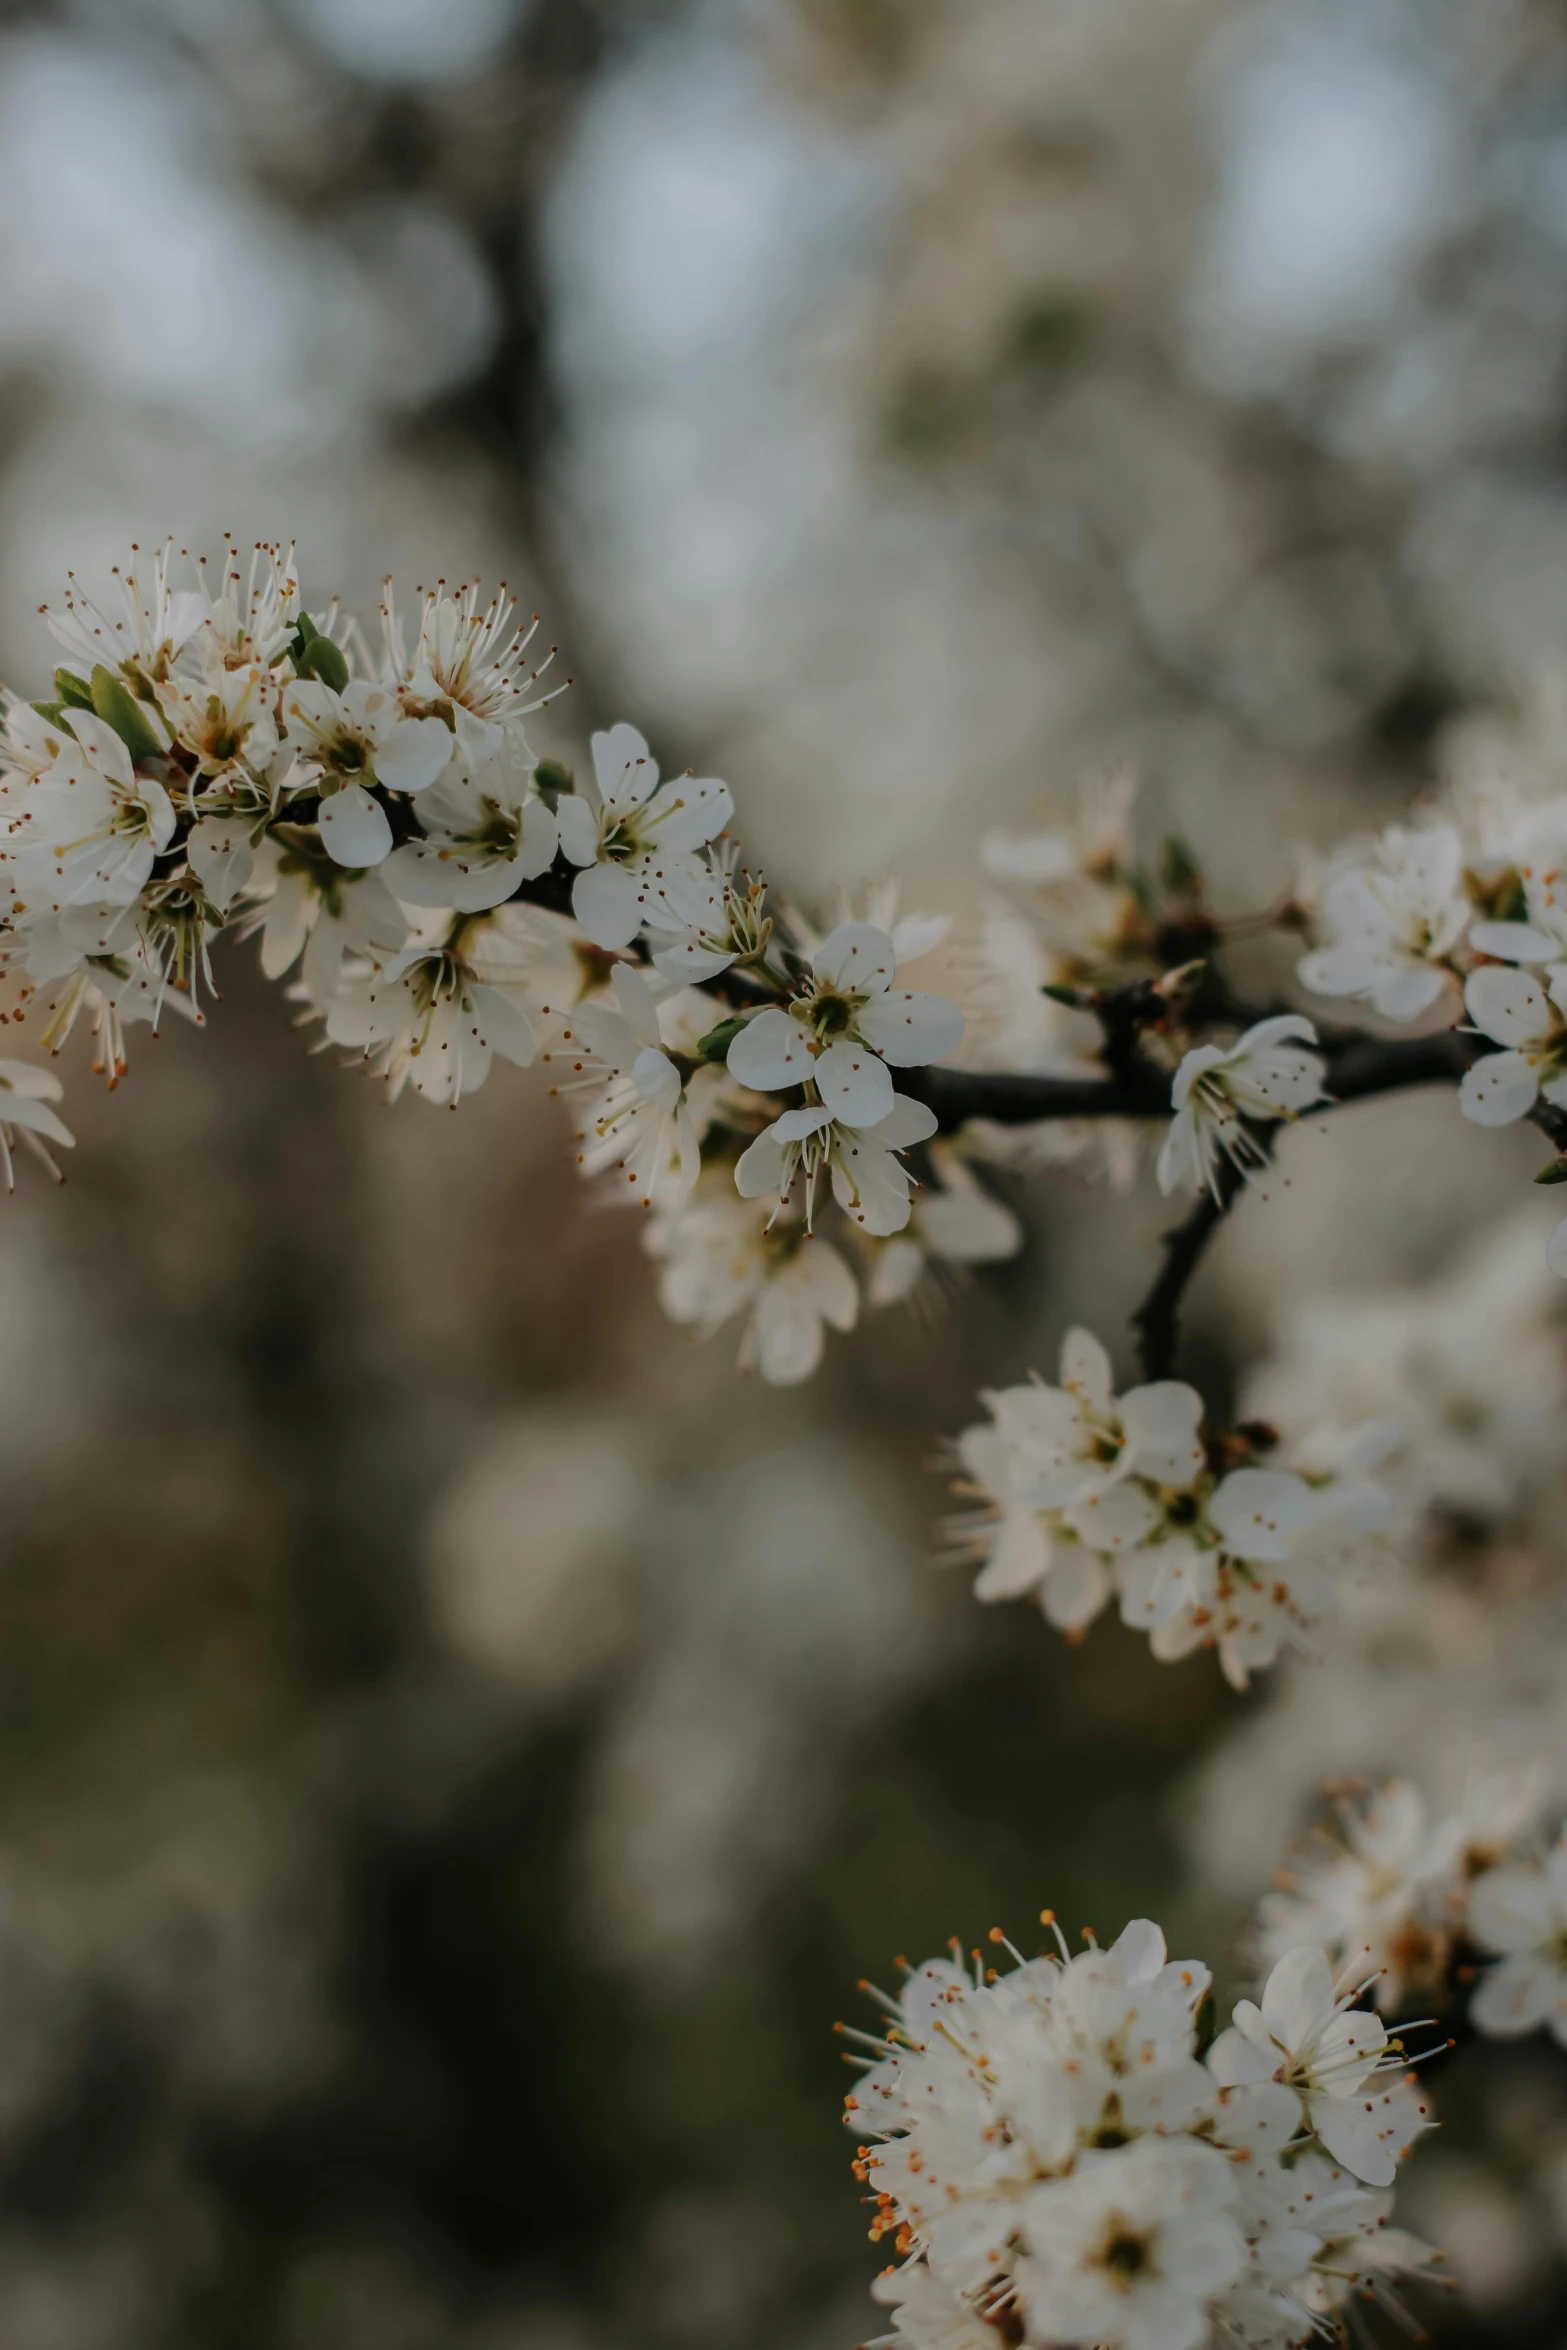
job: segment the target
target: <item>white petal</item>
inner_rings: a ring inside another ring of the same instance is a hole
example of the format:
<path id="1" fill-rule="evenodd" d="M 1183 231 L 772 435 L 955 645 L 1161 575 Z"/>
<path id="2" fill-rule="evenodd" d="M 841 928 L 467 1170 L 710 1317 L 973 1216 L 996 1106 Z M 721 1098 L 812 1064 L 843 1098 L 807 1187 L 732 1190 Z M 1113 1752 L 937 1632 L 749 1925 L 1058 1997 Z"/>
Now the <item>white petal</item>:
<path id="1" fill-rule="evenodd" d="M 1537 1073 L 1518 1051 L 1505 1051 L 1483 1056 L 1465 1072 L 1460 1088 L 1460 1106 L 1467 1119 L 1486 1127 L 1500 1127 L 1524 1117 L 1533 1106 L 1539 1092 Z"/>
<path id="2" fill-rule="evenodd" d="M 642 912 L 636 883 L 629 874 L 612 865 L 599 864 L 579 873 L 574 885 L 572 903 L 574 916 L 590 942 L 609 950 L 629 944 L 641 927 Z"/>
<path id="3" fill-rule="evenodd" d="M 786 1013 L 775 1008 L 758 1013 L 731 1039 L 726 1065 L 739 1082 L 757 1091 L 768 1092 L 800 1084 L 813 1075 L 817 1064 L 804 1029 Z"/>
<path id="4" fill-rule="evenodd" d="M 1472 971 L 1465 985 L 1465 1003 L 1474 1024 L 1501 1046 L 1517 1047 L 1548 1033 L 1554 1025 L 1546 993 L 1537 980 L 1524 971 L 1491 964 Z"/>
<path id="5" fill-rule="evenodd" d="M 556 812 L 560 848 L 570 863 L 582 867 L 592 865 L 597 859 L 599 829 L 597 819 L 585 800 L 577 794 L 562 792 L 558 802 Z"/>
<path id="6" fill-rule="evenodd" d="M 632 1081 L 643 1099 L 667 1111 L 672 1111 L 680 1100 L 681 1086 L 678 1070 L 664 1053 L 652 1047 L 644 1047 L 637 1055 L 631 1070 Z"/>
<path id="7" fill-rule="evenodd" d="M 1332 1974 L 1324 1951 L 1317 1945 L 1302 1945 L 1284 1954 L 1273 1968 L 1263 1993 L 1260 2012 L 1271 2036 L 1293 2052 L 1315 2037 L 1332 2013 L 1334 1997 Z"/>
<path id="8" fill-rule="evenodd" d="M 756 1198 L 781 1191 L 790 1160 L 774 1124 L 752 1142 L 738 1160 L 735 1170 L 736 1188 L 742 1198 Z"/>
<path id="9" fill-rule="evenodd" d="M 664 785 L 652 800 L 647 812 L 649 824 L 656 824 L 658 851 L 679 853 L 697 849 L 723 830 L 733 814 L 733 801 L 728 785 L 716 779 L 681 777 Z"/>
<path id="10" fill-rule="evenodd" d="M 646 739 L 631 725 L 621 721 L 606 731 L 593 733 L 590 745 L 597 782 L 604 800 L 623 806 L 638 805 L 650 797 L 659 782 L 659 769 L 651 759 Z"/>
<path id="11" fill-rule="evenodd" d="M 958 1047 L 964 1032 L 964 1017 L 955 1005 L 938 995 L 893 990 L 875 998 L 859 1013 L 858 1031 L 893 1067 L 918 1066 L 943 1059 Z"/>
<path id="12" fill-rule="evenodd" d="M 939 1122 L 927 1105 L 906 1096 L 894 1095 L 893 1109 L 872 1129 L 872 1138 L 884 1148 L 901 1151 L 926 1140 L 936 1133 Z"/>
<path id="13" fill-rule="evenodd" d="M 1408 1023 L 1420 1017 L 1435 1004 L 1452 983 L 1450 974 L 1433 964 L 1411 963 L 1391 974 L 1370 991 L 1370 1000 L 1375 1011 L 1390 1021 Z"/>
<path id="14" fill-rule="evenodd" d="M 1120 1399 L 1119 1412 L 1133 1472 L 1163 1485 L 1186 1488 L 1206 1467 L 1206 1452 L 1197 1435 L 1204 1412 L 1203 1399 L 1190 1387 L 1178 1381 L 1160 1381 L 1133 1389 Z"/>
<path id="15" fill-rule="evenodd" d="M 1561 1974 L 1532 1952 L 1508 1957 L 1486 1971 L 1471 2002 L 1470 2015 L 1478 2029 L 1487 2036 L 1512 2037 L 1533 2031 L 1550 2016 L 1561 1998 L 1563 1987 Z"/>
<path id="16" fill-rule="evenodd" d="M 624 964 L 617 964 L 611 975 L 612 988 L 620 1014 L 639 1044 L 657 1049 L 662 1045 L 657 1009 L 652 993 L 640 975 Z"/>
<path id="17" fill-rule="evenodd" d="M 385 787 L 412 795 L 424 790 L 436 780 L 453 756 L 454 744 L 452 733 L 439 718 L 401 719 L 376 742 L 374 753 L 375 776 Z"/>
<path id="18" fill-rule="evenodd" d="M 814 973 L 832 986 L 872 997 L 890 988 L 898 960 L 892 939 L 885 931 L 869 923 L 850 921 L 837 925 L 811 959 Z"/>
<path id="19" fill-rule="evenodd" d="M 1551 962 L 1560 955 L 1561 942 L 1532 924 L 1509 923 L 1476 923 L 1469 933 L 1469 943 L 1477 952 L 1495 956 L 1505 961 L 1522 964 Z"/>
<path id="20" fill-rule="evenodd" d="M 545 872 L 554 860 L 559 842 L 559 825 L 557 816 L 544 801 L 531 797 L 523 806 L 520 838 L 515 860 L 517 870 L 524 879 L 533 879 Z"/>
<path id="21" fill-rule="evenodd" d="M 209 814 L 199 817 L 186 840 L 186 855 L 212 905 L 225 912 L 250 878 L 254 862 L 247 826 L 238 819 Z"/>
<path id="22" fill-rule="evenodd" d="M 1110 1594 L 1110 1578 L 1102 1561 L 1092 1553 L 1072 1546 L 1057 1552 L 1044 1586 L 1042 1605 L 1048 1620 L 1062 1631 L 1082 1629 L 1100 1612 Z"/>
<path id="23" fill-rule="evenodd" d="M 1302 1480 L 1286 1472 L 1241 1469 L 1231 1472 L 1217 1488 L 1208 1505 L 1209 1519 L 1227 1550 L 1244 1559 L 1277 1561 L 1288 1554 L 1289 1536 L 1311 1512 L 1311 1494 Z"/>
<path id="24" fill-rule="evenodd" d="M 1015 1507 L 1007 1511 L 990 1537 L 988 1561 L 973 1585 L 974 1596 L 983 1603 L 995 1603 L 1020 1597 L 1040 1583 L 1052 1561 L 1049 1540 L 1044 1522 L 1034 1512 Z"/>
<path id="25" fill-rule="evenodd" d="M 1548 1943 L 1557 1929 L 1555 1905 L 1545 1875 L 1537 1868 L 1514 1866 L 1485 1870 L 1476 1877 L 1470 1890 L 1469 1923 L 1474 1940 L 1485 1950 L 1507 1954 L 1529 1950 Z"/>
<path id="26" fill-rule="evenodd" d="M 1060 1378 L 1062 1386 L 1101 1411 L 1108 1410 L 1114 1399 L 1113 1369 L 1107 1352 L 1095 1335 L 1080 1326 L 1073 1326 L 1064 1335 L 1060 1358 Z"/>
<path id="27" fill-rule="evenodd" d="M 532 1023 L 510 994 L 499 988 L 481 984 L 474 989 L 476 1011 L 480 1017 L 487 1042 L 493 1050 L 517 1066 L 530 1066 L 535 1056 L 537 1041 Z"/>
<path id="28" fill-rule="evenodd" d="M 839 1039 L 816 1059 L 812 1072 L 821 1100 L 840 1122 L 856 1128 L 874 1127 L 892 1113 L 894 1098 L 892 1079 L 885 1063 L 866 1046 Z"/>
<path id="29" fill-rule="evenodd" d="M 350 868 L 370 868 L 380 863 L 392 849 L 392 833 L 386 813 L 362 786 L 352 784 L 329 795 L 322 801 L 318 819 L 323 843 L 336 864 Z"/>
<path id="30" fill-rule="evenodd" d="M 904 1228 L 909 1218 L 909 1179 L 900 1161 L 889 1151 L 851 1130 L 845 1131 L 832 1163 L 832 1188 L 839 1205 L 855 1224 L 874 1237 L 885 1237 Z"/>

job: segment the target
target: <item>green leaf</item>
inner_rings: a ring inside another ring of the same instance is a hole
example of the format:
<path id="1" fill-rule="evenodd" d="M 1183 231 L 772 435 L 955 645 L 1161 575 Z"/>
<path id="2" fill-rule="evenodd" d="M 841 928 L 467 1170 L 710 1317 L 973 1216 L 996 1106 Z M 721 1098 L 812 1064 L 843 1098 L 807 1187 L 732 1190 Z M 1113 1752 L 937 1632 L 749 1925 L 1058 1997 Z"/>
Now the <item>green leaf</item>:
<path id="1" fill-rule="evenodd" d="M 140 705 L 121 679 L 100 663 L 93 671 L 91 682 L 91 705 L 96 714 L 116 732 L 125 744 L 133 762 L 161 756 L 162 746 L 143 714 Z"/>
<path id="2" fill-rule="evenodd" d="M 547 759 L 538 762 L 534 770 L 534 784 L 541 797 L 553 810 L 562 794 L 574 794 L 574 775 L 557 761 Z"/>
<path id="3" fill-rule="evenodd" d="M 305 642 L 296 658 L 296 665 L 302 674 L 315 676 L 336 692 L 341 693 L 349 681 L 348 663 L 340 647 L 323 635 L 316 633 Z"/>
<path id="4" fill-rule="evenodd" d="M 1201 896 L 1202 874 L 1194 854 L 1183 840 L 1173 834 L 1164 840 L 1161 851 L 1161 875 L 1166 891 L 1173 895 L 1186 896 Z"/>
<path id="5" fill-rule="evenodd" d="M 49 724 L 63 729 L 63 707 L 59 702 L 34 701 L 31 705 L 35 712 Z"/>
<path id="6" fill-rule="evenodd" d="M 1093 1010 L 1096 1000 L 1094 991 L 1081 989 L 1068 983 L 1042 983 L 1040 993 L 1050 999 L 1069 1008 L 1081 1010 Z"/>
<path id="7" fill-rule="evenodd" d="M 707 1061 L 721 1063 L 725 1062 L 734 1037 L 748 1024 L 742 1016 L 731 1016 L 720 1022 L 700 1039 L 697 1049 L 701 1058 Z"/>
<path id="8" fill-rule="evenodd" d="M 92 690 L 87 681 L 71 670 L 61 667 L 54 672 L 54 684 L 59 707 L 93 708 Z"/>
<path id="9" fill-rule="evenodd" d="M 1540 1185 L 1553 1185 L 1567 1182 L 1567 1156 L 1554 1161 L 1535 1176 L 1534 1181 Z"/>

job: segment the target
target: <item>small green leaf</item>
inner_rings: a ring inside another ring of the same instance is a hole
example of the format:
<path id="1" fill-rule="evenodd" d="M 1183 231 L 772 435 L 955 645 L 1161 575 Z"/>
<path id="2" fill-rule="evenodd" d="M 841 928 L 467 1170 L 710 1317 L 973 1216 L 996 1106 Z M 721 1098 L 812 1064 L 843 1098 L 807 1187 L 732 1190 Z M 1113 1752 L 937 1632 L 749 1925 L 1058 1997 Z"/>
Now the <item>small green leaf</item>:
<path id="1" fill-rule="evenodd" d="M 1553 1185 L 1567 1182 L 1567 1156 L 1554 1161 L 1538 1173 L 1533 1180 L 1540 1185 Z"/>
<path id="2" fill-rule="evenodd" d="M 315 676 L 337 693 L 342 693 L 349 680 L 348 664 L 340 646 L 317 631 L 303 646 L 296 658 L 296 666 L 302 674 Z"/>
<path id="3" fill-rule="evenodd" d="M 701 1058 L 707 1061 L 721 1063 L 726 1061 L 729 1049 L 735 1037 L 747 1024 L 745 1017 L 731 1016 L 720 1022 L 700 1039 L 697 1049 Z"/>
<path id="4" fill-rule="evenodd" d="M 1200 896 L 1202 885 L 1201 870 L 1193 853 L 1184 841 L 1177 836 L 1169 836 L 1163 841 L 1161 853 L 1161 875 L 1166 890 L 1173 895 Z"/>
<path id="5" fill-rule="evenodd" d="M 561 795 L 574 793 L 574 778 L 572 772 L 556 761 L 547 759 L 538 762 L 534 770 L 533 780 L 540 796 L 553 811 Z"/>
<path id="6" fill-rule="evenodd" d="M 1156 984 L 1158 993 L 1167 1000 L 1193 990 L 1208 968 L 1206 959 L 1197 958 L 1164 973 Z"/>
<path id="7" fill-rule="evenodd" d="M 30 706 L 50 725 L 63 728 L 63 706 L 57 702 L 35 701 Z"/>
<path id="8" fill-rule="evenodd" d="M 96 714 L 117 733 L 125 744 L 133 761 L 160 757 L 162 747 L 135 698 L 120 678 L 100 663 L 93 671 L 91 682 L 91 705 Z"/>
<path id="9" fill-rule="evenodd" d="M 92 690 L 87 681 L 71 670 L 62 667 L 56 669 L 53 677 L 59 707 L 93 708 Z"/>
<path id="10" fill-rule="evenodd" d="M 1064 983 L 1043 983 L 1040 989 L 1041 994 L 1071 1009 L 1092 1010 L 1096 1001 L 1095 992 Z"/>

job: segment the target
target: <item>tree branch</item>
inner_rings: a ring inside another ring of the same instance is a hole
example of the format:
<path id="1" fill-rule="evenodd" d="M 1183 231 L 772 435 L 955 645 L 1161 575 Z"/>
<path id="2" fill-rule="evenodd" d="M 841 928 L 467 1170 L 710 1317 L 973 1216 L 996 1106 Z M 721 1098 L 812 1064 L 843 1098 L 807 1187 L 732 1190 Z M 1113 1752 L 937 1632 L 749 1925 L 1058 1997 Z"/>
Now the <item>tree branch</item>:
<path id="1" fill-rule="evenodd" d="M 1216 1178 L 1217 1194 L 1205 1190 L 1184 1221 L 1162 1236 L 1164 1262 L 1154 1284 L 1132 1317 L 1144 1379 L 1151 1381 L 1171 1378 L 1176 1367 L 1180 1310 L 1184 1294 L 1213 1235 L 1241 1190 L 1245 1178 L 1228 1158 L 1222 1162 Z"/>
<path id="2" fill-rule="evenodd" d="M 936 1067 L 898 1071 L 898 1089 L 929 1104 L 945 1133 L 976 1117 L 1010 1125 L 1061 1119 L 1133 1118 L 1162 1119 L 1170 1114 L 1170 1076 L 1147 1061 L 1105 1078 L 1030 1076 Z M 1450 1031 L 1424 1037 L 1383 1039 L 1355 1034 L 1341 1041 L 1324 1039 L 1320 1050 L 1328 1068 L 1329 1100 L 1322 1109 L 1432 1083 L 1457 1084 L 1471 1057 L 1462 1038 Z"/>

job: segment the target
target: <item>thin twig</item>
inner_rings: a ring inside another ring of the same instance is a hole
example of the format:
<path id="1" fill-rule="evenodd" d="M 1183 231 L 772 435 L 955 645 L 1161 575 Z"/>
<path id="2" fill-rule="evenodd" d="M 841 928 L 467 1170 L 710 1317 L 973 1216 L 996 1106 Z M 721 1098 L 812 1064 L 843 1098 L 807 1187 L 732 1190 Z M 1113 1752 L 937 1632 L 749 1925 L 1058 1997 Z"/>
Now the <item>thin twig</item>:
<path id="1" fill-rule="evenodd" d="M 1165 1261 L 1147 1297 L 1131 1317 L 1145 1380 L 1170 1379 L 1176 1367 L 1180 1310 L 1184 1294 L 1213 1235 L 1243 1186 L 1244 1178 L 1228 1158 L 1221 1163 L 1214 1191 L 1205 1190 L 1184 1221 L 1161 1237 Z"/>

